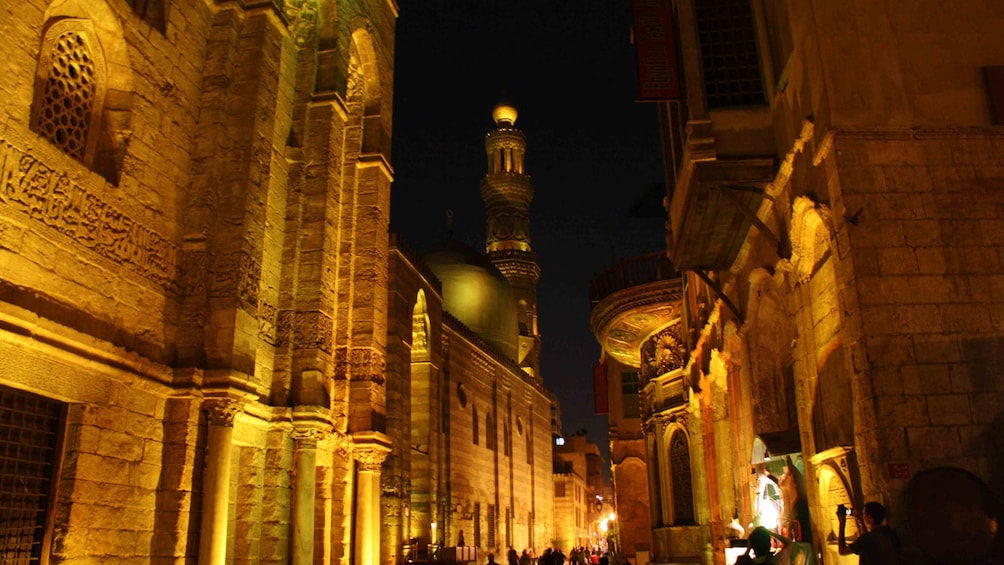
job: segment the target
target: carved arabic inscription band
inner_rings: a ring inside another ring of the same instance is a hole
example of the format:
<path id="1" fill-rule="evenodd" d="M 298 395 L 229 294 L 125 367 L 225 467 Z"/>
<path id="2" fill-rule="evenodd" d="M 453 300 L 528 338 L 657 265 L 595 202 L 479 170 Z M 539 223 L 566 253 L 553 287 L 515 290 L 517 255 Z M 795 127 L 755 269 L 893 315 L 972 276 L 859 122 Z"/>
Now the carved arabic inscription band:
<path id="1" fill-rule="evenodd" d="M 70 179 L 65 173 L 59 173 L 23 150 L 17 148 L 5 140 L 0 139 L 0 204 L 14 207 L 27 214 L 31 219 L 39 221 L 105 257 L 133 268 L 143 276 L 165 286 L 173 281 L 178 251 L 177 247 L 161 235 L 140 224 Z"/>

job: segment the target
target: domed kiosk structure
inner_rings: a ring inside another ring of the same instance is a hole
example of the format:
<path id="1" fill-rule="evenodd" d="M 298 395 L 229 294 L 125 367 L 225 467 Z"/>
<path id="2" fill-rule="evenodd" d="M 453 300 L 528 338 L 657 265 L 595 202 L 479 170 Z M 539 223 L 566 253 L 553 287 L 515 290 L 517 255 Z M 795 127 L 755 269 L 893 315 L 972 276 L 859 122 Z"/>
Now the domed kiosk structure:
<path id="1" fill-rule="evenodd" d="M 517 304 L 514 292 L 508 281 L 494 264 L 484 255 L 455 239 L 449 238 L 432 247 L 425 255 L 425 261 L 442 283 L 444 308 L 469 328 L 496 347 L 510 359 L 517 359 L 518 349 L 518 321 Z"/>

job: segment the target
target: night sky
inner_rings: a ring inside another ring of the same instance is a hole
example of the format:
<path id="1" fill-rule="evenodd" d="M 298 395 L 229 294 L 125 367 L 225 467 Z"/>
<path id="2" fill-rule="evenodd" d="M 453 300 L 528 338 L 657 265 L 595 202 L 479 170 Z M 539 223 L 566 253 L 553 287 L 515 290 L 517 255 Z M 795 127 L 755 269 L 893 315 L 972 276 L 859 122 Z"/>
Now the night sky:
<path id="1" fill-rule="evenodd" d="M 662 202 L 654 186 L 663 182 L 656 106 L 638 102 L 628 0 L 401 0 L 397 31 L 393 144 L 392 230 L 401 234 L 409 245 L 421 253 L 446 236 L 446 210 L 454 210 L 453 236 L 478 250 L 485 249 L 484 210 L 478 186 L 486 171 L 483 135 L 492 128 L 491 109 L 504 97 L 520 111 L 516 124 L 527 136 L 526 172 L 531 175 L 535 193 L 531 209 L 531 242 L 543 270 L 538 289 L 538 310 L 542 344 L 541 372 L 546 386 L 560 396 L 565 435 L 584 429 L 606 455 L 607 445 L 606 417 L 593 414 L 592 366 L 599 361 L 600 349 L 590 330 L 588 288 L 591 278 L 618 260 L 664 249 L 663 217 L 638 217 L 632 211 L 639 202 Z"/>

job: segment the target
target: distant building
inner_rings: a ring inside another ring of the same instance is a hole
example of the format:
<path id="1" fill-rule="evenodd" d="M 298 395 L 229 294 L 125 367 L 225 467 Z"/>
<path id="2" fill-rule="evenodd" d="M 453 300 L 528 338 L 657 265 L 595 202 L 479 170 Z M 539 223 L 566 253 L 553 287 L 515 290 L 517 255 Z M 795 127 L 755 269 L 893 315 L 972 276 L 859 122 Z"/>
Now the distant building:
<path id="1" fill-rule="evenodd" d="M 691 470 L 679 456 L 700 445 L 700 438 L 691 438 L 686 428 L 687 397 L 681 378 L 684 360 L 681 312 L 682 292 L 681 277 L 662 252 L 624 260 L 594 277 L 590 284 L 591 328 L 602 348 L 601 363 L 597 368 L 598 395 L 607 400 L 618 551 L 636 563 L 644 564 L 653 550 L 653 540 L 671 539 L 677 547 L 700 547 L 701 534 L 695 520 L 695 503 L 689 481 Z M 663 515 L 653 512 L 664 504 L 673 510 Z M 670 459 L 675 457 L 674 472 L 670 473 Z M 670 445 L 678 446 L 672 453 Z"/>
<path id="2" fill-rule="evenodd" d="M 598 447 L 584 434 L 579 434 L 565 438 L 563 444 L 554 447 L 555 467 L 555 515 L 558 546 L 567 554 L 572 547 L 584 547 L 589 548 L 596 543 L 602 503 L 606 485 L 603 470 L 604 461 Z"/>

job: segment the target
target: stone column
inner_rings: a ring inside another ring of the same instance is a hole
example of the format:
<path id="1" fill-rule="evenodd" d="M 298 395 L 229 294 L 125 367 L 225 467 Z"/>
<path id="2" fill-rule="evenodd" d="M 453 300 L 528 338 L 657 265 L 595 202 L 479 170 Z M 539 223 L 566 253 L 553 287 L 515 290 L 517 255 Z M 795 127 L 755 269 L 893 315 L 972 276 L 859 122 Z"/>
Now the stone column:
<path id="1" fill-rule="evenodd" d="M 357 496 L 355 504 L 356 516 L 355 555 L 354 565 L 371 565 L 380 562 L 380 501 L 381 491 L 380 480 L 382 464 L 390 450 L 390 437 L 378 432 L 361 432 L 353 435 L 354 446 L 353 451 L 357 464 Z"/>
<path id="2" fill-rule="evenodd" d="M 314 562 L 314 503 L 316 492 L 316 452 L 318 440 L 323 439 L 324 431 L 314 425 L 306 424 L 294 424 L 293 438 L 295 443 L 294 464 L 294 488 L 292 504 L 292 548 L 291 565 L 308 565 Z"/>
<path id="3" fill-rule="evenodd" d="M 224 565 L 226 558 L 228 519 L 229 485 L 232 445 L 233 426 L 236 415 L 243 410 L 243 403 L 234 399 L 206 399 L 203 408 L 206 412 L 208 424 L 208 438 L 203 488 L 202 517 L 200 534 L 199 563 L 210 565 Z"/>

